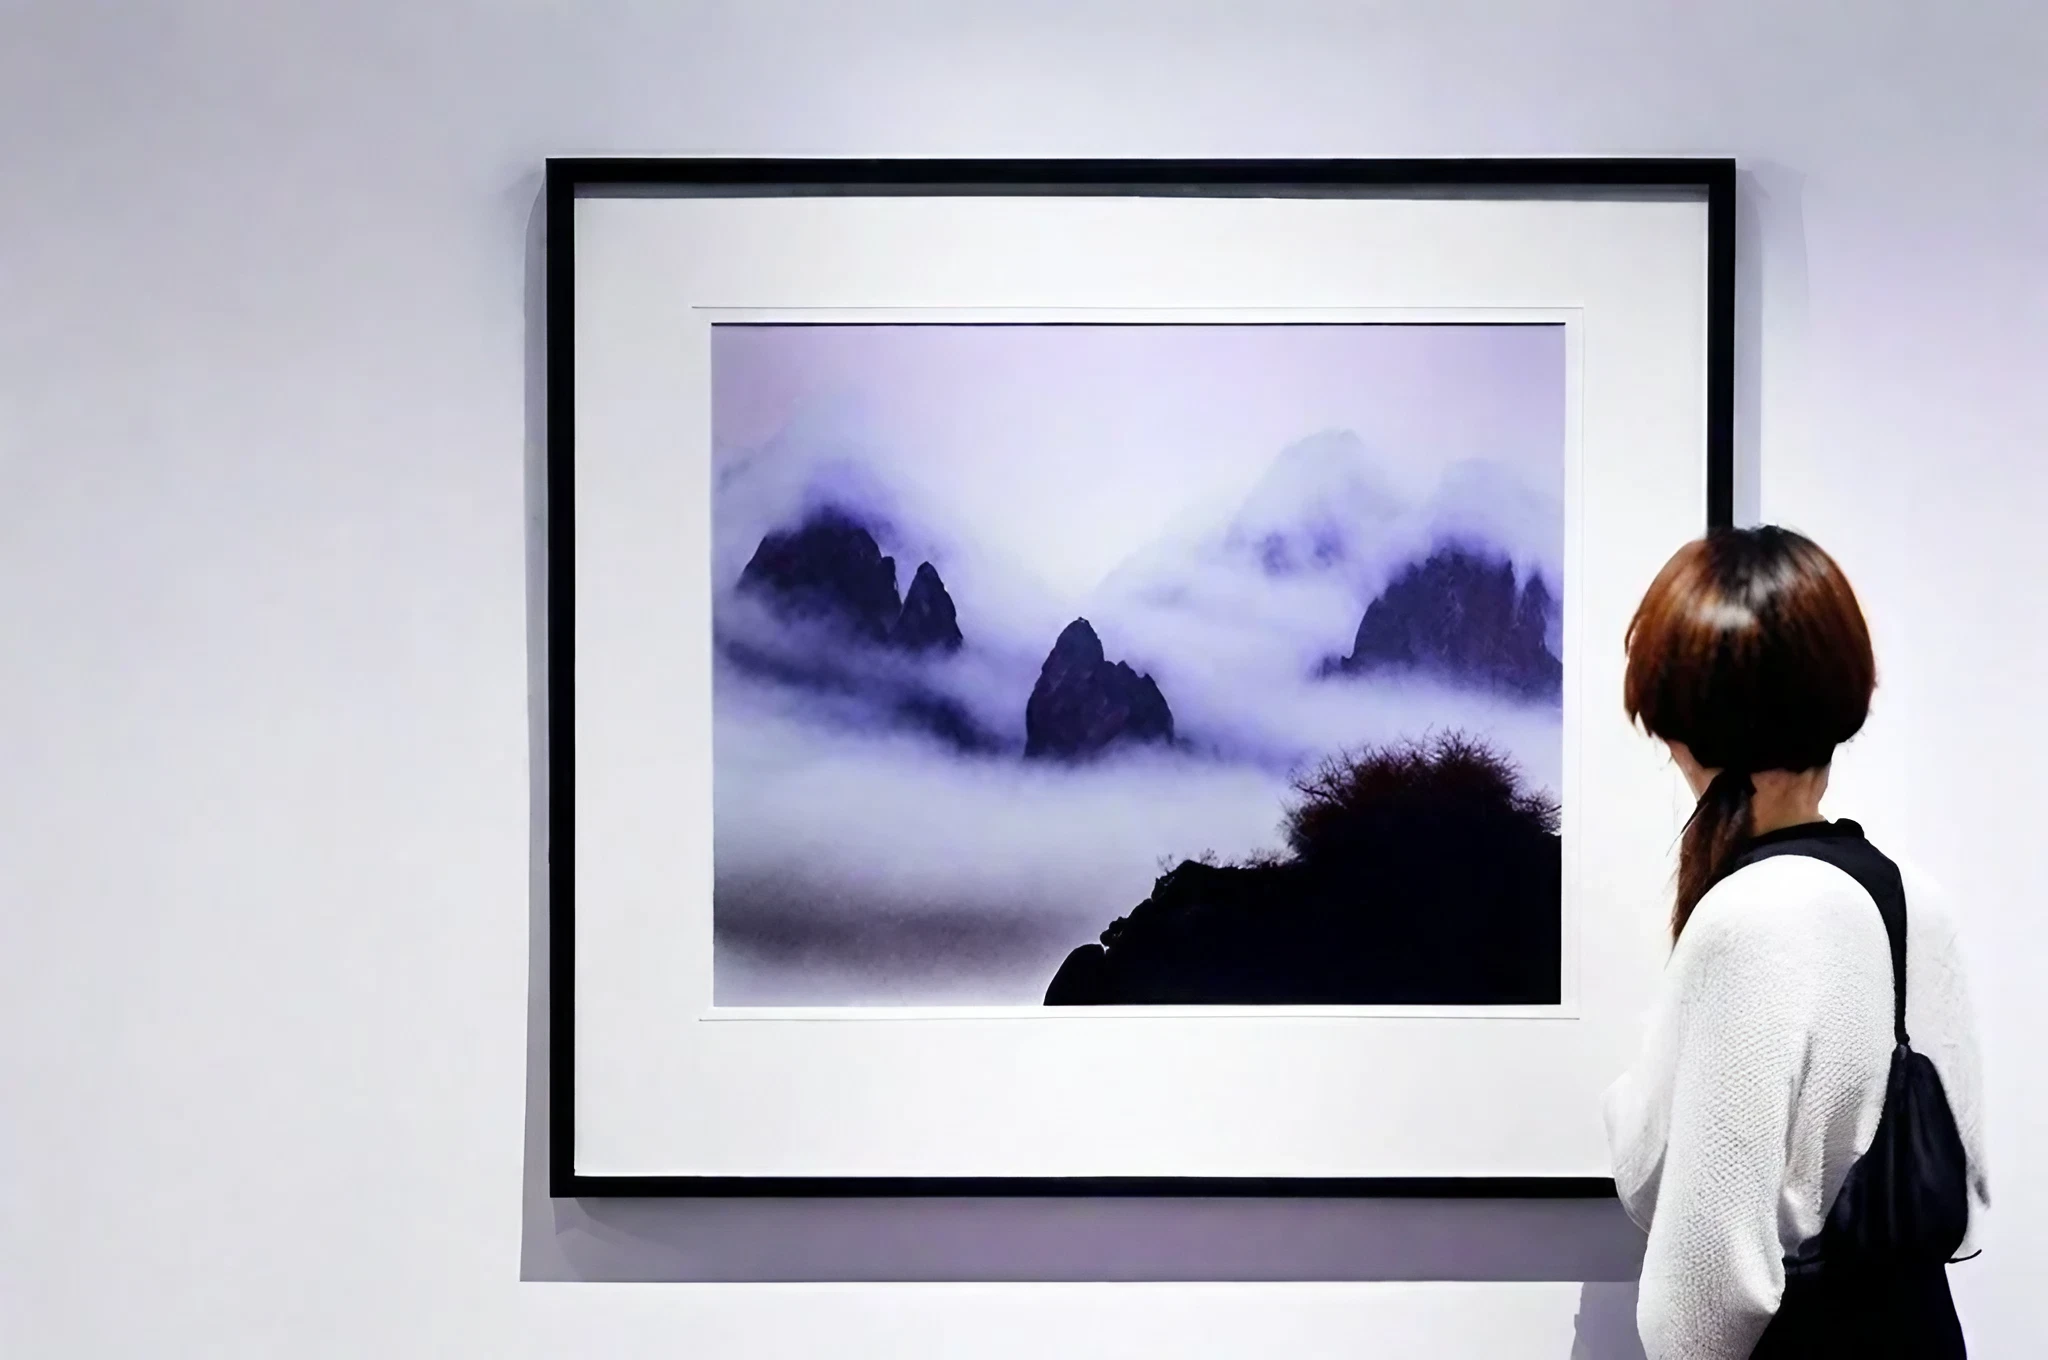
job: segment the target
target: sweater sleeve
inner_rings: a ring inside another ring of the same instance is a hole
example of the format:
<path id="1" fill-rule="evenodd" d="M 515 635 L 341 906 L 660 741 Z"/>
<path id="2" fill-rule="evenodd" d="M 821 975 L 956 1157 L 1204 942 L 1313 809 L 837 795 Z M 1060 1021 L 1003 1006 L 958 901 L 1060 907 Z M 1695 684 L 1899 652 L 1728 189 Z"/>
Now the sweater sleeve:
<path id="1" fill-rule="evenodd" d="M 1741 898 L 1701 904 L 1672 959 L 1676 992 L 1671 1038 L 1675 1045 L 1664 1155 L 1647 1246 L 1638 1322 L 1650 1360 L 1731 1360 L 1749 1355 L 1780 1303 L 1784 1282 L 1778 1210 L 1787 1172 L 1789 1128 L 1806 1046 L 1810 969 L 1802 967 L 1801 950 L 1772 929 L 1771 913 Z"/>
<path id="2" fill-rule="evenodd" d="M 1673 1046 L 1665 1034 L 1671 1023 L 1660 1005 L 1647 1019 L 1645 1040 L 1634 1065 L 1609 1086 L 1603 1101 L 1603 1116 L 1618 1197 L 1628 1217 L 1646 1233 L 1654 1218 L 1658 1181 L 1662 1171 L 1667 1131 L 1669 1073 L 1662 1056 Z"/>

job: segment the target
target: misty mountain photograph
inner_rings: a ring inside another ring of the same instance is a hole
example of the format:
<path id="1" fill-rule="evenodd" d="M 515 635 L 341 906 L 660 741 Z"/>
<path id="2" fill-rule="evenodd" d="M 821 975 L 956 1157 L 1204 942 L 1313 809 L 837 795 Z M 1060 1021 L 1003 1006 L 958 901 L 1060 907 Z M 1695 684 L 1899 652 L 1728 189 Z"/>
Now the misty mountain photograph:
<path id="1" fill-rule="evenodd" d="M 1566 350 L 1555 323 L 718 323 L 712 337 L 714 1004 L 722 1008 L 1555 1004 L 1559 997 Z"/>

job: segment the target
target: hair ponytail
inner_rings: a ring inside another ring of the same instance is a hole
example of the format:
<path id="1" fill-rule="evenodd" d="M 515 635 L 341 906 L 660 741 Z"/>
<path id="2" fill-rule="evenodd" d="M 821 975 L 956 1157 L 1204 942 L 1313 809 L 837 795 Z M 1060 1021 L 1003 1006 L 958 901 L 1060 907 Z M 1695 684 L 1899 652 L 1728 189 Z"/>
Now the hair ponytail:
<path id="1" fill-rule="evenodd" d="M 1725 769 L 1714 776 L 1686 824 L 1681 837 L 1677 885 L 1672 920 L 1672 936 L 1676 940 L 1700 900 L 1730 869 L 1735 857 L 1752 836 L 1754 785 L 1749 773 Z"/>

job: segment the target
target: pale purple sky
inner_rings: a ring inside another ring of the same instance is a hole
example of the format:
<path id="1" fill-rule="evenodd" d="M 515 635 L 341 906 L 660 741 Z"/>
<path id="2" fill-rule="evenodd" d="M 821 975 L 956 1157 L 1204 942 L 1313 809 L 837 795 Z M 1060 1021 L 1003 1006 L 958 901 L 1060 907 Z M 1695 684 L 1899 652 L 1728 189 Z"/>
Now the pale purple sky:
<path id="1" fill-rule="evenodd" d="M 1243 496 L 1287 445 L 1325 429 L 1350 429 L 1373 450 L 1398 488 L 1420 500 L 1448 464 L 1475 457 L 1500 464 L 1532 489 L 1562 502 L 1565 410 L 1565 333 L 1561 325 L 1261 324 L 1073 325 L 720 325 L 713 340 L 713 437 L 720 450 L 755 448 L 772 439 L 800 410 L 824 408 L 859 429 L 875 453 L 878 472 L 947 519 L 946 530 L 995 548 L 1067 589 L 1084 590 L 1191 508 Z M 1063 527 L 1057 554 L 1042 551 L 1047 523 Z"/>

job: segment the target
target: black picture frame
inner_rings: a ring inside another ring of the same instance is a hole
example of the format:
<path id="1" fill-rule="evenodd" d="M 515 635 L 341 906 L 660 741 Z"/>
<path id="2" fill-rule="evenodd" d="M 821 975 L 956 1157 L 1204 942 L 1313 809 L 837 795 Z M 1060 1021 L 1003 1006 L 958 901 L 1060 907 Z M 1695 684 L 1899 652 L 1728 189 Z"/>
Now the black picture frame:
<path id="1" fill-rule="evenodd" d="M 575 1166 L 574 821 L 574 203 L 578 197 L 716 193 L 951 196 L 985 194 L 1168 196 L 1687 197 L 1707 204 L 1707 423 L 1705 528 L 1733 523 L 1736 163 L 1728 158 L 1224 159 L 1094 160 L 652 158 L 565 157 L 548 159 L 545 176 L 546 499 L 548 734 L 549 1085 L 550 1193 L 556 1197 L 932 1197 L 1040 1196 L 1605 1198 L 1616 1193 L 1611 1179 L 1592 1177 L 863 1177 L 605 1176 L 581 1174 Z"/>

